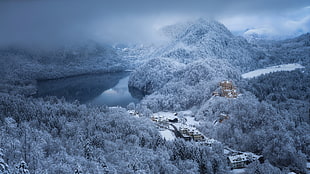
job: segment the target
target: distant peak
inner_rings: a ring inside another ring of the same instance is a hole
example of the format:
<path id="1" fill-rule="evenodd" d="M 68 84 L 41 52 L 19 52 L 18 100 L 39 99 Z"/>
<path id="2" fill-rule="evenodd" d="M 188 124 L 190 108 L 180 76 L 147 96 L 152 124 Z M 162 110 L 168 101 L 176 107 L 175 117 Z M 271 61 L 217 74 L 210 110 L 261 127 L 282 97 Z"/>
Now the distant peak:
<path id="1" fill-rule="evenodd" d="M 162 28 L 164 35 L 170 38 L 175 39 L 179 39 L 187 36 L 190 35 L 194 37 L 201 37 L 206 34 L 210 32 L 225 34 L 232 35 L 228 29 L 222 24 L 217 21 L 208 19 L 200 18 L 197 19 L 192 21 L 189 21 L 170 25 Z"/>

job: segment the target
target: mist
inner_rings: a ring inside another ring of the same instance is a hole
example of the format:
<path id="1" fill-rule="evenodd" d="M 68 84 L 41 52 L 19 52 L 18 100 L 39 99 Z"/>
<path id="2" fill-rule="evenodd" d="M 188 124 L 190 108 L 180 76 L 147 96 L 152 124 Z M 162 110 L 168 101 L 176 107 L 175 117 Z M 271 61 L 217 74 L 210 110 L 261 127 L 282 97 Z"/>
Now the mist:
<path id="1" fill-rule="evenodd" d="M 270 1 L 248 1 L 242 0 L 234 1 L 222 0 L 214 2 L 209 0 L 183 1 L 174 0 L 167 2 L 163 0 L 155 1 L 145 1 L 141 0 L 127 1 L 118 0 L 114 1 L 34 1 L 2 1 L 0 4 L 0 45 L 4 46 L 8 45 L 47 46 L 59 45 L 82 42 L 89 40 L 94 40 L 98 42 L 113 43 L 149 43 L 161 42 L 165 40 L 158 31 L 163 26 L 189 20 L 196 19 L 201 17 L 218 20 L 226 25 L 230 30 L 238 32 L 251 28 L 270 28 L 276 34 L 280 34 L 289 32 L 293 33 L 297 30 L 303 32 L 309 32 L 309 2 L 305 0 L 295 1 L 282 1 L 278 0 Z M 291 26 L 295 23 L 295 27 Z M 276 25 L 281 27 L 273 27 Z M 302 11 L 303 13 L 296 13 Z"/>

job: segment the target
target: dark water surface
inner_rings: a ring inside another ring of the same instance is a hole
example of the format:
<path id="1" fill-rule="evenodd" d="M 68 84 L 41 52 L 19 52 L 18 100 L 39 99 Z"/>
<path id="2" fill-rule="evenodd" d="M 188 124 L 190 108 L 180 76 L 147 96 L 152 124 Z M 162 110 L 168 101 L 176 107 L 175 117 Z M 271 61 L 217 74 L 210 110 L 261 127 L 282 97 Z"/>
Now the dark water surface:
<path id="1" fill-rule="evenodd" d="M 116 73 L 110 73 L 91 75 L 85 75 L 58 79 L 54 80 L 50 80 L 38 81 L 37 86 L 38 91 L 36 97 L 55 96 L 60 98 L 63 97 L 68 101 L 73 101 L 77 100 L 84 104 L 104 105 L 113 106 L 120 106 L 125 107 L 131 102 L 137 103 L 139 100 L 136 94 L 137 90 L 133 96 L 130 92 L 133 90 L 129 90 L 128 87 L 129 72 L 120 72 Z"/>

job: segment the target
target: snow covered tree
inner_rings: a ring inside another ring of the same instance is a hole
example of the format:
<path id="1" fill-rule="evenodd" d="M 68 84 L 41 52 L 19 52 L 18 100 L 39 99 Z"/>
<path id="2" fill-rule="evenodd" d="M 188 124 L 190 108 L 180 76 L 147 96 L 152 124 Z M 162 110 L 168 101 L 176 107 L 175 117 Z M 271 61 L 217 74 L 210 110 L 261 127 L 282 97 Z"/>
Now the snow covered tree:
<path id="1" fill-rule="evenodd" d="M 81 168 L 80 165 L 78 165 L 74 172 L 74 174 L 82 174 L 83 173 Z"/>
<path id="2" fill-rule="evenodd" d="M 135 108 L 135 103 L 132 102 L 128 104 L 127 109 L 130 110 L 135 110 L 136 106 Z"/>
<path id="3" fill-rule="evenodd" d="M 27 163 L 25 161 L 21 160 L 20 162 L 16 167 L 17 170 L 16 170 L 15 174 L 30 174 L 30 172 L 29 172 Z"/>
<path id="4" fill-rule="evenodd" d="M 267 161 L 266 161 L 262 164 L 259 163 L 259 161 L 254 161 L 253 163 L 249 164 L 247 168 L 246 169 L 246 173 L 259 174 L 268 174 L 266 173 L 275 174 L 282 174 L 281 170 L 278 168 L 273 166 Z"/>
<path id="5" fill-rule="evenodd" d="M 130 87 L 134 87 L 148 94 L 152 93 L 163 87 L 166 83 L 174 77 L 174 73 L 180 69 L 180 67 L 184 66 L 185 65 L 179 63 L 176 61 L 170 59 L 162 58 L 155 58 L 150 60 L 131 73 L 128 84 Z"/>
<path id="6" fill-rule="evenodd" d="M 5 162 L 3 158 L 4 156 L 3 151 L 4 150 L 0 148 L 0 173 L 7 174 L 9 174 L 9 168 L 7 164 Z"/>

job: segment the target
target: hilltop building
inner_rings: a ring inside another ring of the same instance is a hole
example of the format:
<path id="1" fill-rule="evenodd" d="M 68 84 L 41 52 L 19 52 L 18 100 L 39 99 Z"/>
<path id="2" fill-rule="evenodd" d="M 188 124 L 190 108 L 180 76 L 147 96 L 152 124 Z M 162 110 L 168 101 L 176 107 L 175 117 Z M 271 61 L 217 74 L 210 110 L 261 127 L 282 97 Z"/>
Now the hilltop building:
<path id="1" fill-rule="evenodd" d="M 214 96 L 219 96 L 229 98 L 237 98 L 238 95 L 237 91 L 237 87 L 233 85 L 232 81 L 225 80 L 219 83 L 220 91 L 221 92 L 217 91 L 215 91 L 211 94 Z"/>

